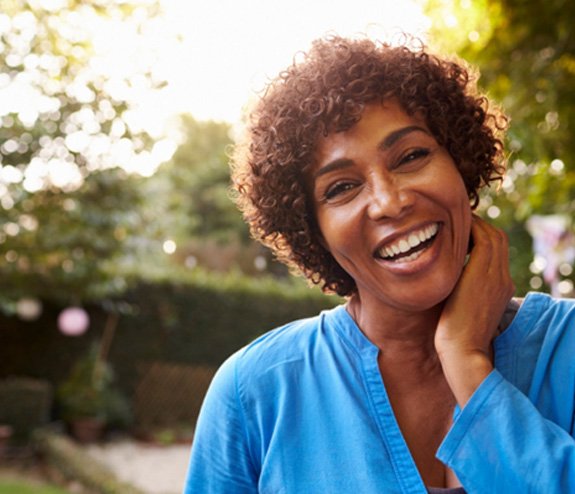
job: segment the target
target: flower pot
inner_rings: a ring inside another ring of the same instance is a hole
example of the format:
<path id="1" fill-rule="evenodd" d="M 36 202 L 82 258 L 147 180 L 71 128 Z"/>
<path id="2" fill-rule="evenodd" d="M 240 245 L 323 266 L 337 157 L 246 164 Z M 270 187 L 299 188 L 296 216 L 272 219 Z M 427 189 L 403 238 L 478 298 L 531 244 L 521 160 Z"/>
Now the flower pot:
<path id="1" fill-rule="evenodd" d="M 91 443 L 99 441 L 103 436 L 105 428 L 105 421 L 96 417 L 85 417 L 71 420 L 69 425 L 72 436 L 80 443 Z"/>

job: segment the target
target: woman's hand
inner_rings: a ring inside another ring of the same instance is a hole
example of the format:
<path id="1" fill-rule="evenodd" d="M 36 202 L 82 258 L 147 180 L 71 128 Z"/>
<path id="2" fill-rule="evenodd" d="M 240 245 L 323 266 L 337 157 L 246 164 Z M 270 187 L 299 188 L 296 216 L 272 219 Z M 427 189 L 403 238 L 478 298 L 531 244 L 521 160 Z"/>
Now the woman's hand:
<path id="1" fill-rule="evenodd" d="M 436 330 L 435 345 L 447 380 L 460 406 L 464 406 L 473 393 L 493 368 L 491 344 L 502 316 L 508 303 L 514 292 L 514 286 L 509 273 L 508 244 L 506 234 L 474 215 L 471 230 L 474 245 L 468 261 L 454 290 L 446 301 Z"/>

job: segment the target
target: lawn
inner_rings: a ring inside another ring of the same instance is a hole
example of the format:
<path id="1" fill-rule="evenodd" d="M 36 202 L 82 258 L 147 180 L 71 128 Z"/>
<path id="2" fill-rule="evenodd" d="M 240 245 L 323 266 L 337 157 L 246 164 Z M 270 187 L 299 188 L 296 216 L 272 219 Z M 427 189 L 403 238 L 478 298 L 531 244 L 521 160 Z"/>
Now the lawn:
<path id="1" fill-rule="evenodd" d="M 43 476 L 38 468 L 22 468 L 14 467 L 10 468 L 6 467 L 0 467 L 0 494 L 71 494 L 69 491 L 50 482 Z"/>
<path id="2" fill-rule="evenodd" d="M 69 492 L 58 487 L 47 485 L 49 484 L 39 484 L 36 482 L 31 483 L 23 481 L 18 481 L 14 480 L 6 481 L 0 480 L 0 494 L 70 494 Z"/>

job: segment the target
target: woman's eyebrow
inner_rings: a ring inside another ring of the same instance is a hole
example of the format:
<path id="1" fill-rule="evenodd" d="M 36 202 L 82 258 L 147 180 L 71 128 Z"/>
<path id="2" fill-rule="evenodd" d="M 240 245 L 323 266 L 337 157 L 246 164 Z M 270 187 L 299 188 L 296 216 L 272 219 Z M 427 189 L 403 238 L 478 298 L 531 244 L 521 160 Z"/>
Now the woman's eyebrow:
<path id="1" fill-rule="evenodd" d="M 331 172 L 337 170 L 351 166 L 353 164 L 352 160 L 345 158 L 336 159 L 323 166 L 315 172 L 313 176 L 314 180 L 321 176 Z"/>
<path id="2" fill-rule="evenodd" d="M 418 131 L 423 132 L 428 135 L 430 134 L 426 129 L 420 126 L 413 125 L 411 126 L 404 127 L 392 132 L 383 139 L 378 146 L 378 150 L 386 150 L 393 146 L 399 140 L 409 133 Z"/>

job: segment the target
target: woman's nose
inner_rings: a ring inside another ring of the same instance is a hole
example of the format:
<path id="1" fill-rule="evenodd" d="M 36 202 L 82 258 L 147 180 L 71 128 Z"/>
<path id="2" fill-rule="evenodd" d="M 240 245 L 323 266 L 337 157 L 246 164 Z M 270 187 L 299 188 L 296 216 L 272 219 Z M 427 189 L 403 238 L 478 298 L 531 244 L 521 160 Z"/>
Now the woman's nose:
<path id="1" fill-rule="evenodd" d="M 367 213 L 371 220 L 378 220 L 388 218 L 396 218 L 406 213 L 411 207 L 413 200 L 412 194 L 393 179 L 382 178 L 376 180 L 370 185 L 371 191 L 368 200 Z"/>

